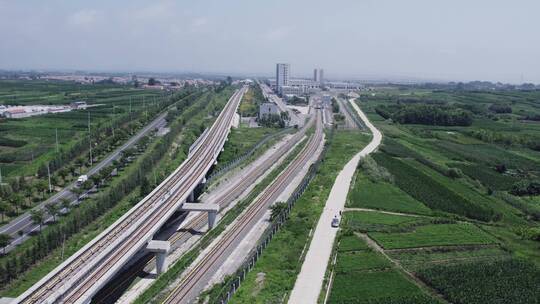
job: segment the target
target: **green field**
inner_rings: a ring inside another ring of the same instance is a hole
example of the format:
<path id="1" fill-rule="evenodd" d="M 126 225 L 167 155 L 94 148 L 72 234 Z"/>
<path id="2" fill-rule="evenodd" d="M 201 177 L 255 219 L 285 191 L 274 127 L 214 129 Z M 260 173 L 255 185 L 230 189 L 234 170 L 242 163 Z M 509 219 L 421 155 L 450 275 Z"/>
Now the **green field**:
<path id="1" fill-rule="evenodd" d="M 428 225 L 415 227 L 414 231 L 399 233 L 387 233 L 377 232 L 369 233 L 370 236 L 386 249 L 414 248 L 421 247 L 439 246 L 462 245 L 476 245 L 491 244 L 497 241 L 493 237 L 487 234 L 472 224 L 444 224 Z"/>
<path id="2" fill-rule="evenodd" d="M 538 303 L 540 300 L 540 270 L 529 263 L 517 260 L 504 260 L 502 261 L 496 261 L 469 263 L 454 265 L 436 266 L 419 271 L 418 276 L 443 294 L 449 300 L 453 303 L 466 304 L 497 303 Z"/>
<path id="3" fill-rule="evenodd" d="M 268 128 L 264 127 L 252 128 L 241 126 L 242 127 L 232 129 L 229 136 L 229 140 L 225 143 L 224 150 L 218 157 L 218 164 L 214 170 L 218 170 L 229 162 L 234 160 L 250 150 L 261 140 L 270 135 L 278 132 L 282 129 Z"/>
<path id="4" fill-rule="evenodd" d="M 540 178 L 540 91 L 476 91 L 386 86 L 361 95 L 358 102 L 369 117 L 385 135 L 383 144 L 373 158 L 390 173 L 391 182 L 372 181 L 359 174 L 349 206 L 419 214 L 406 199 L 398 197 L 395 187 L 430 209 L 434 218 L 413 221 L 409 218 L 355 213 L 346 213 L 345 221 L 352 230 L 366 233 L 383 248 L 389 256 L 452 303 L 538 303 L 538 285 L 540 258 L 540 212 L 535 182 Z M 433 116 L 437 109 L 450 109 L 453 115 L 467 110 L 471 122 L 468 126 Z M 361 193 L 361 184 L 367 189 Z"/>
<path id="5" fill-rule="evenodd" d="M 398 261 L 402 265 L 408 269 L 415 272 L 428 267 L 439 265 L 443 265 L 460 264 L 466 262 L 497 260 L 502 260 L 510 258 L 510 253 L 502 249 L 496 245 L 491 246 L 470 246 L 448 247 L 436 247 L 407 250 L 399 250 L 389 251 L 388 253 L 390 257 Z"/>
<path id="6" fill-rule="evenodd" d="M 20 119 L 0 119 L 0 138 L 20 141 L 23 145 L 3 145 L 0 140 L 0 165 L 3 177 L 33 175 L 42 163 L 52 159 L 56 150 L 56 132 L 58 132 L 59 148 L 63 150 L 67 150 L 85 137 L 88 130 L 88 113 L 90 114 L 91 130 L 95 132 L 106 126 L 110 126 L 112 120 L 120 122 L 130 118 L 135 119 L 141 116 L 143 111 L 147 112 L 156 108 L 161 100 L 162 92 L 136 89 L 127 86 L 115 85 L 82 85 L 71 82 L 55 81 L 5 81 L 0 81 L 0 104 L 12 105 L 53 104 L 68 104 L 73 101 L 84 100 L 90 105 L 100 105 L 86 110 L 77 110 L 65 113 L 49 114 Z"/>
<path id="7" fill-rule="evenodd" d="M 400 272 L 394 268 L 389 260 L 382 255 L 369 248 L 366 243 L 357 236 L 353 235 L 341 235 L 337 251 L 337 257 L 335 266 L 333 267 L 334 275 L 328 299 L 328 303 L 438 303 L 407 278 Z M 360 246 L 356 245 L 356 251 L 349 251 L 351 242 L 356 244 L 357 241 L 364 244 Z"/>
<path id="8" fill-rule="evenodd" d="M 350 189 L 347 207 L 355 208 L 353 207 L 377 209 L 398 212 L 422 214 L 430 214 L 433 212 L 424 205 L 413 198 L 397 187 L 389 183 L 381 181 L 372 181 L 359 172 L 356 176 L 353 189 Z"/>
<path id="9" fill-rule="evenodd" d="M 431 223 L 431 219 L 427 218 L 387 214 L 376 212 L 355 212 L 346 212 L 344 216 L 344 221 L 347 227 L 353 230 L 361 232 L 386 231 L 399 231 L 403 229 L 408 229 L 408 227 L 413 227 L 420 224 L 427 224 Z"/>
<path id="10" fill-rule="evenodd" d="M 351 234 L 351 235 L 343 235 L 339 241 L 338 251 L 342 252 L 355 251 L 363 250 L 368 248 L 367 244 L 356 236 Z"/>

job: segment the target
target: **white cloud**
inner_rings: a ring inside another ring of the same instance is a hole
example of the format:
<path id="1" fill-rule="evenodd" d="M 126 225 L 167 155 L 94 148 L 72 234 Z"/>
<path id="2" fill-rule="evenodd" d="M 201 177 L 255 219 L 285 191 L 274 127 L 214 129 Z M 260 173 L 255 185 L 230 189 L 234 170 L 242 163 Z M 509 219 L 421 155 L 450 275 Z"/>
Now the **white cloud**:
<path id="1" fill-rule="evenodd" d="M 279 28 L 274 28 L 267 31 L 264 36 L 266 40 L 274 42 L 277 41 L 282 40 L 288 36 L 291 32 L 293 30 L 289 27 L 277 27 Z"/>
<path id="2" fill-rule="evenodd" d="M 208 25 L 208 19 L 204 17 L 200 17 L 192 20 L 191 25 L 194 28 L 205 26 L 207 23 Z"/>
<path id="3" fill-rule="evenodd" d="M 78 11 L 68 16 L 67 21 L 68 24 L 75 27 L 88 28 L 90 28 L 96 24 L 99 17 L 99 12 L 95 10 L 88 9 L 84 9 L 79 11 Z"/>

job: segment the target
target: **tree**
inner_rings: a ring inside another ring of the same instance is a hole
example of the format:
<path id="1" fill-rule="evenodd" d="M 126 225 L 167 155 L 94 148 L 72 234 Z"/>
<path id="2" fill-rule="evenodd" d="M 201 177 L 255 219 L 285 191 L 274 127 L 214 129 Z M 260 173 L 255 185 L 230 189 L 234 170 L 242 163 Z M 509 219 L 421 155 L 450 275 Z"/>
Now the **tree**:
<path id="1" fill-rule="evenodd" d="M 66 199 L 67 198 L 62 198 L 60 202 L 60 205 L 62 209 L 66 209 L 66 212 L 69 211 L 70 207 L 71 207 L 71 203 L 70 200 Z"/>
<path id="2" fill-rule="evenodd" d="M 21 209 L 22 209 L 24 201 L 21 195 L 17 194 L 12 194 L 10 198 L 10 201 L 13 206 L 15 206 L 15 208 L 17 212 Z"/>
<path id="3" fill-rule="evenodd" d="M 0 247 L 4 248 L 3 249 L 3 254 L 7 253 L 5 251 L 5 250 L 7 246 L 11 243 L 12 237 L 10 235 L 6 234 L 0 234 Z"/>
<path id="4" fill-rule="evenodd" d="M 35 184 L 35 186 L 38 192 L 42 192 L 41 193 L 43 199 L 45 196 L 45 194 L 48 189 L 48 185 L 46 181 L 44 180 L 38 180 Z"/>
<path id="5" fill-rule="evenodd" d="M 275 204 L 271 206 L 271 219 L 272 221 L 276 219 L 282 214 L 284 210 L 286 210 L 288 206 L 286 202 L 276 202 Z"/>
<path id="6" fill-rule="evenodd" d="M 69 173 L 68 169 L 66 168 L 62 168 L 62 169 L 58 171 L 58 175 L 65 181 L 66 178 Z"/>
<path id="7" fill-rule="evenodd" d="M 143 176 L 141 182 L 140 191 L 140 195 L 141 197 L 145 197 L 147 194 L 151 192 L 151 186 L 149 181 L 147 177 L 145 176 Z"/>
<path id="8" fill-rule="evenodd" d="M 102 177 L 101 172 L 98 172 L 89 177 L 93 183 L 94 184 L 99 187 L 103 178 Z"/>
<path id="9" fill-rule="evenodd" d="M 31 219 L 34 224 L 38 224 L 40 229 L 39 230 L 41 231 L 43 223 L 44 223 L 45 215 L 44 211 L 41 209 L 35 209 L 31 211 Z"/>
<path id="10" fill-rule="evenodd" d="M 1 200 L 0 203 L 0 207 L 1 221 L 3 222 L 5 218 L 5 215 L 11 210 L 10 205 L 8 205 L 5 201 Z"/>
<path id="11" fill-rule="evenodd" d="M 148 79 L 148 85 L 152 86 L 155 85 L 159 84 L 160 82 L 151 77 L 151 78 Z"/>
<path id="12" fill-rule="evenodd" d="M 79 159 L 78 157 L 75 161 L 75 163 L 79 168 L 79 174 L 82 170 L 82 167 L 85 162 L 85 160 L 84 159 L 79 157 Z"/>
<path id="13" fill-rule="evenodd" d="M 56 204 L 54 203 L 50 203 L 46 205 L 45 208 L 49 214 L 49 215 L 53 216 L 53 221 L 56 222 L 56 217 L 59 213 L 59 206 Z"/>

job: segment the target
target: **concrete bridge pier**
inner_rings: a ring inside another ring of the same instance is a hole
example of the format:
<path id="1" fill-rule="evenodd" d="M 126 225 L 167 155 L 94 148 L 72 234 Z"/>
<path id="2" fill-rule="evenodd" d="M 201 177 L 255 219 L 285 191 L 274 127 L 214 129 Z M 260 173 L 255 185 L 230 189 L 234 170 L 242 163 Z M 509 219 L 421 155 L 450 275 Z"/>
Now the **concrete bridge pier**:
<path id="1" fill-rule="evenodd" d="M 213 227 L 214 227 L 217 215 L 219 211 L 219 205 L 215 204 L 205 203 L 184 203 L 180 208 L 180 210 L 185 211 L 196 211 L 207 212 L 208 216 L 208 227 L 210 231 Z"/>
<path id="2" fill-rule="evenodd" d="M 216 211 L 213 210 L 208 212 L 208 228 L 210 231 L 214 227 L 217 215 L 217 211 Z"/>
<path id="3" fill-rule="evenodd" d="M 166 260 L 167 255 L 170 250 L 170 242 L 166 241 L 156 240 L 152 240 L 148 242 L 147 246 L 147 250 L 151 252 L 155 253 L 156 259 L 156 267 L 157 273 L 158 275 L 162 273 L 167 269 Z"/>

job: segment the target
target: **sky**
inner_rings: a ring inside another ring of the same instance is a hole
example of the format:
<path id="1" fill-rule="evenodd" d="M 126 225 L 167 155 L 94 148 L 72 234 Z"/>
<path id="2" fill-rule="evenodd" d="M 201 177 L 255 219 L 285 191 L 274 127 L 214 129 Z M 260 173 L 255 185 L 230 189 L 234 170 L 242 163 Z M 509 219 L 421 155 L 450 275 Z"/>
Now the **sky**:
<path id="1" fill-rule="evenodd" d="M 405 78 L 460 81 L 483 80 L 517 83 L 526 82 L 540 83 L 540 1 L 536 0 L 335 0 L 331 1 L 313 0 L 186 0 L 182 1 L 160 0 L 145 1 L 139 0 L 91 1 L 69 0 L 0 0 L 0 69 L 62 69 L 100 71 L 200 72 L 239 75 L 272 75 L 277 62 L 290 62 L 292 75 L 298 77 L 311 75 L 314 67 L 323 67 L 327 78 L 342 79 L 394 79 Z"/>

